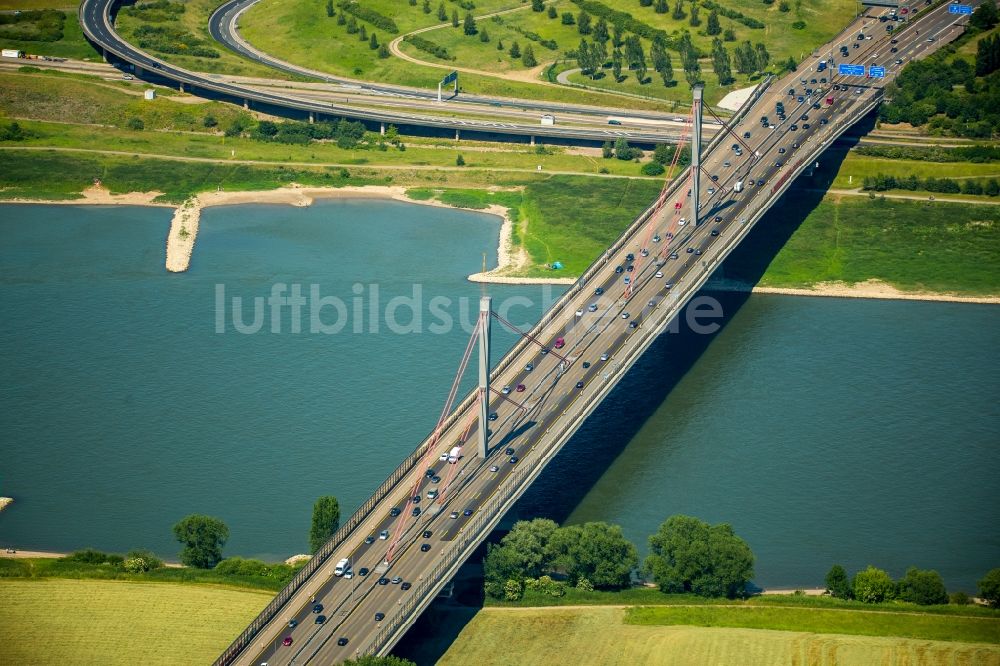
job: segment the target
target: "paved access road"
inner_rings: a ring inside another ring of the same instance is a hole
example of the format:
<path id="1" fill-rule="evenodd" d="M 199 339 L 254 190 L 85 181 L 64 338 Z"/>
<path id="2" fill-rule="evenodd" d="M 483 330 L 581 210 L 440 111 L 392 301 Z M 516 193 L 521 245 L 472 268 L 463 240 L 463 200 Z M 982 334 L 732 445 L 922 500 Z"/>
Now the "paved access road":
<path id="1" fill-rule="evenodd" d="M 509 400 L 492 397 L 491 452 L 484 460 L 474 452 L 475 406 L 468 408 L 441 436 L 429 459 L 438 482 L 424 475 L 428 465 L 418 464 L 393 495 L 363 523 L 286 606 L 288 610 L 261 631 L 253 649 L 245 650 L 238 664 L 332 664 L 360 654 L 388 651 L 448 577 L 433 578 L 433 573 L 470 532 L 480 541 L 500 515 L 483 516 L 508 477 L 542 469 L 586 414 L 682 304 L 686 302 L 790 181 L 882 94 L 869 80 L 839 77 L 832 71 L 816 72 L 819 58 L 811 58 L 795 72 L 772 84 L 727 138 L 705 154 L 700 225 L 692 224 L 685 184 L 664 203 L 663 209 L 602 260 L 602 269 L 561 306 L 540 337 L 545 349 L 530 345 L 520 350 L 501 376 L 499 386 L 510 386 Z M 853 61 L 887 66 L 887 83 L 900 69 L 894 62 L 924 55 L 957 35 L 955 16 L 937 8 L 900 33 L 895 45 L 877 18 L 861 17 L 819 53 L 847 44 Z M 451 466 L 437 458 L 466 437 L 461 462 Z M 340 558 L 348 558 L 355 576 L 350 579 L 333 576 L 333 566 Z M 396 534 L 400 535 L 389 570 L 382 574 L 376 572 Z M 414 584 L 406 591 L 401 584 L 378 584 L 381 575 Z M 312 598 L 323 605 L 324 624 L 316 624 Z M 415 607 L 409 597 L 419 589 L 426 596 Z M 780 100 L 785 108 L 785 120 L 778 121 L 775 107 Z M 436 502 L 426 497 L 433 488 L 441 494 Z M 555 341 L 564 337 L 565 347 L 555 350 Z M 407 491 L 416 485 L 419 502 Z M 736 182 L 745 183 L 740 192 L 734 191 Z M 377 538 L 386 529 L 388 539 Z"/>

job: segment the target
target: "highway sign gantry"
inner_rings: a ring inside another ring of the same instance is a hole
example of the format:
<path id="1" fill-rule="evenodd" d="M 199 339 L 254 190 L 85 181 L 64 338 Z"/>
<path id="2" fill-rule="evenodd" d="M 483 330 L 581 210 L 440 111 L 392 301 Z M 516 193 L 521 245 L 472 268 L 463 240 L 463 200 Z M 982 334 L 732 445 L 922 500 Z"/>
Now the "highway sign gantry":
<path id="1" fill-rule="evenodd" d="M 848 76 L 865 76 L 865 65 L 848 64 L 842 63 L 838 65 L 838 74 Z"/>
<path id="2" fill-rule="evenodd" d="M 870 78 L 885 78 L 885 67 L 881 66 L 873 66 L 875 65 L 869 67 L 869 74 L 868 74 Z"/>
<path id="3" fill-rule="evenodd" d="M 973 9 L 970 5 L 954 4 L 950 4 L 948 7 L 948 12 L 952 14 L 968 15 L 973 13 Z"/>

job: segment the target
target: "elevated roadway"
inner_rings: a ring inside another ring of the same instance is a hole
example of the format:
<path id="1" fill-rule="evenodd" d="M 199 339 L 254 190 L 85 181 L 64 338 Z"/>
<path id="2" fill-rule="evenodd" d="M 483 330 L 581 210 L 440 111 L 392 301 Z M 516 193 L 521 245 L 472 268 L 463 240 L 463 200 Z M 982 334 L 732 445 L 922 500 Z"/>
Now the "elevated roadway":
<path id="1" fill-rule="evenodd" d="M 793 73 L 762 86 L 733 119 L 730 133 L 716 135 L 703 153 L 699 211 L 692 214 L 690 168 L 667 189 L 545 314 L 537 326 L 523 339 L 493 368 L 492 385 L 512 388 L 508 396 L 492 396 L 491 450 L 481 458 L 468 443 L 456 465 L 438 459 L 463 441 L 474 441 L 478 403 L 476 394 L 468 395 L 442 424 L 437 437 L 428 437 L 390 476 L 219 659 L 216 664 L 333 664 L 358 655 L 387 653 L 587 417 L 800 173 L 813 165 L 836 138 L 879 105 L 883 85 L 894 79 L 905 61 L 925 55 L 961 33 L 960 19 L 941 6 L 923 12 L 893 38 L 874 16 L 861 16 Z M 818 71 L 818 62 L 843 44 L 849 48 L 848 62 L 884 66 L 885 80 L 838 76 L 834 70 Z M 355 574 L 350 579 L 333 575 L 334 564 L 346 558 Z M 785 108 L 784 121 L 775 112 L 779 101 Z M 432 488 L 440 494 L 434 501 L 427 497 Z M 317 602 L 323 611 L 311 612 Z"/>

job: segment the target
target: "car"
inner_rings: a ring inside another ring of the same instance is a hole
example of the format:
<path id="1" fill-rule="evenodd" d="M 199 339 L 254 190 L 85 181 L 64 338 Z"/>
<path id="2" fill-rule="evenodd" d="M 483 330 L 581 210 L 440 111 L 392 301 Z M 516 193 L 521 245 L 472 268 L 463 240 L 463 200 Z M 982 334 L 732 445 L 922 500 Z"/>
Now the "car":
<path id="1" fill-rule="evenodd" d="M 719 229 L 712 229 L 710 233 L 711 236 L 716 237 L 719 235 Z"/>
<path id="2" fill-rule="evenodd" d="M 800 121 L 807 121 L 809 118 L 808 114 L 804 114 L 800 117 Z"/>
<path id="3" fill-rule="evenodd" d="M 781 168 L 783 164 L 780 160 L 779 161 L 775 161 L 774 166 L 777 168 Z"/>
<path id="4" fill-rule="evenodd" d="M 789 128 L 790 131 L 796 131 L 798 128 L 797 124 L 791 124 Z"/>
<path id="5" fill-rule="evenodd" d="M 505 455 L 509 456 L 514 455 L 515 451 L 516 450 L 512 447 L 507 447 L 505 451 Z"/>
<path id="6" fill-rule="evenodd" d="M 928 37 L 926 41 L 929 42 L 934 42 L 935 40 L 935 38 L 933 37 Z"/>
<path id="7" fill-rule="evenodd" d="M 433 468 L 429 468 L 425 471 L 425 475 L 428 479 L 429 478 L 435 475 L 435 471 Z"/>
<path id="8" fill-rule="evenodd" d="M 702 254 L 702 250 L 700 249 L 696 249 L 695 251 L 695 255 L 698 256 L 699 256 Z"/>
<path id="9" fill-rule="evenodd" d="M 379 534 L 379 538 L 380 540 L 384 540 L 388 539 L 388 534 L 389 536 L 388 530 L 382 530 Z"/>
<path id="10" fill-rule="evenodd" d="M 390 582 L 393 584 L 398 584 L 402 582 L 402 578 L 400 576 L 396 576 L 392 578 Z"/>
<path id="11" fill-rule="evenodd" d="M 498 414 L 495 412 L 490 412 L 488 416 L 488 420 L 491 421 L 496 421 L 498 418 Z"/>
<path id="12" fill-rule="evenodd" d="M 634 253 L 628 253 L 626 256 L 626 261 L 630 262 L 634 261 L 635 257 Z"/>
<path id="13" fill-rule="evenodd" d="M 813 108 L 816 109 L 820 109 L 821 107 L 820 103 L 818 102 L 817 102 L 813 104 Z"/>
<path id="14" fill-rule="evenodd" d="M 664 275 L 662 271 L 657 271 L 654 275 L 655 278 L 663 278 Z"/>
<path id="15" fill-rule="evenodd" d="M 497 465 L 492 465 L 489 469 L 490 472 L 495 473 L 499 471 L 499 466 Z"/>
<path id="16" fill-rule="evenodd" d="M 376 612 L 374 616 L 375 621 L 378 622 L 382 621 L 385 617 L 385 614 L 381 612 Z"/>
<path id="17" fill-rule="evenodd" d="M 293 642 L 293 638 L 291 636 L 287 636 L 283 639 L 282 644 L 284 646 L 291 646 Z"/>
<path id="18" fill-rule="evenodd" d="M 162 67 L 161 63 L 157 62 L 154 62 L 153 64 L 154 68 L 158 69 L 162 69 Z"/>
<path id="19" fill-rule="evenodd" d="M 858 95 L 860 95 L 864 92 L 862 88 L 857 88 L 855 92 Z"/>
<path id="20" fill-rule="evenodd" d="M 463 512 L 463 515 L 467 517 L 473 515 L 474 510 L 470 508 L 466 508 Z"/>
<path id="21" fill-rule="evenodd" d="M 619 120 L 612 119 L 607 121 L 609 125 L 614 125 L 619 126 L 622 124 Z"/>
<path id="22" fill-rule="evenodd" d="M 630 315 L 627 311 L 623 312 L 622 312 L 620 316 L 623 319 L 627 319 L 631 316 Z"/>
<path id="23" fill-rule="evenodd" d="M 431 482 L 435 484 L 439 484 L 441 481 L 441 477 L 436 475 L 437 476 L 435 476 L 431 478 Z"/>
<path id="24" fill-rule="evenodd" d="M 582 367 L 585 369 L 587 369 L 591 367 L 591 363 L 589 362 L 583 362 Z"/>
<path id="25" fill-rule="evenodd" d="M 324 607 L 322 603 L 316 603 L 312 608 L 312 613 L 317 614 L 321 613 L 323 611 Z"/>
<path id="26" fill-rule="evenodd" d="M 649 250 L 645 248 L 644 248 L 640 251 L 640 255 L 643 257 L 648 257 L 649 255 Z"/>
<path id="27" fill-rule="evenodd" d="M 634 266 L 633 264 L 629 264 L 626 268 L 626 272 L 633 272 L 634 270 Z"/>
<path id="28" fill-rule="evenodd" d="M 598 310 L 598 306 L 595 302 L 594 304 L 590 304 L 588 307 L 588 311 L 592 312 L 596 312 Z"/>
<path id="29" fill-rule="evenodd" d="M 688 247 L 686 250 L 687 253 L 693 253 L 694 249 L 693 247 Z"/>
<path id="30" fill-rule="evenodd" d="M 738 143 L 734 143 L 733 145 L 732 143 L 731 149 L 735 151 L 740 149 L 740 145 Z"/>
<path id="31" fill-rule="evenodd" d="M 755 186 L 755 182 L 754 180 L 749 180 L 747 183 L 748 188 L 749 187 L 751 187 Z"/>
<path id="32" fill-rule="evenodd" d="M 672 283 L 668 282 L 664 284 L 664 288 L 668 290 L 672 288 Z"/>
<path id="33" fill-rule="evenodd" d="M 602 287 L 597 287 L 596 289 L 595 287 L 594 295 L 598 296 L 603 295 L 604 291 Z"/>
<path id="34" fill-rule="evenodd" d="M 411 502 L 412 500 L 412 503 L 416 504 L 420 502 L 422 498 L 421 495 L 417 494 L 418 495 L 413 496 Z"/>
<path id="35" fill-rule="evenodd" d="M 794 142 L 792 145 L 792 148 L 795 149 L 799 148 L 799 144 L 798 142 Z"/>
<path id="36" fill-rule="evenodd" d="M 122 78 L 125 80 L 134 80 L 135 77 L 131 74 L 125 73 Z"/>
<path id="37" fill-rule="evenodd" d="M 530 372 L 534 370 L 534 365 L 531 363 L 527 363 L 524 368 L 525 372 Z"/>
<path id="38" fill-rule="evenodd" d="M 354 575 L 353 569 L 348 569 L 344 571 L 343 578 L 348 579 L 353 579 Z"/>
<path id="39" fill-rule="evenodd" d="M 678 220 L 678 226 L 684 226 L 686 223 L 686 219 L 682 217 Z"/>
<path id="40" fill-rule="evenodd" d="M 431 547 L 432 546 L 428 543 L 423 543 L 420 548 L 421 552 L 426 552 L 430 551 Z"/>
<path id="41" fill-rule="evenodd" d="M 501 390 L 502 395 L 507 395 L 511 392 L 511 388 L 509 385 L 505 385 Z"/>
<path id="42" fill-rule="evenodd" d="M 794 96 L 795 92 L 795 90 L 794 88 L 790 88 L 788 92 L 789 95 Z"/>
<path id="43" fill-rule="evenodd" d="M 853 46 L 854 49 L 858 49 L 859 48 L 859 44 L 858 43 L 854 43 Z"/>
<path id="44" fill-rule="evenodd" d="M 390 511 L 390 516 L 392 517 L 396 517 L 400 515 L 401 514 L 401 510 L 397 507 L 393 507 Z"/>
<path id="45" fill-rule="evenodd" d="M 804 131 L 805 130 L 809 130 L 810 128 L 810 124 L 808 123 L 804 123 L 802 127 Z"/>
<path id="46" fill-rule="evenodd" d="M 782 147 L 783 148 L 779 148 L 778 153 L 780 154 L 784 154 L 786 151 L 786 149 Z"/>
<path id="47" fill-rule="evenodd" d="M 890 49 L 890 53 L 894 53 L 898 52 L 898 48 L 897 47 L 893 47 Z"/>
<path id="48" fill-rule="evenodd" d="M 798 96 L 797 99 L 798 102 L 801 103 L 805 101 L 805 98 L 802 96 Z"/>
<path id="49" fill-rule="evenodd" d="M 577 311 L 576 309 L 575 316 L 578 317 L 582 317 L 583 315 L 583 311 L 582 309 L 578 309 Z"/>
<path id="50" fill-rule="evenodd" d="M 359 569 L 358 573 L 360 577 L 364 577 L 368 575 L 370 572 L 369 568 L 363 567 Z"/>
<path id="51" fill-rule="evenodd" d="M 457 519 L 459 515 L 460 514 L 456 511 L 452 511 L 449 515 L 450 518 L 453 519 Z"/>
<path id="52" fill-rule="evenodd" d="M 813 78 L 810 81 L 811 84 L 817 84 L 817 79 Z"/>
<path id="53" fill-rule="evenodd" d="M 526 388 L 524 384 L 518 384 L 515 389 L 516 392 L 523 392 L 527 389 Z"/>
<path id="54" fill-rule="evenodd" d="M 512 464 L 516 464 L 519 460 L 517 456 L 513 456 L 509 458 L 509 463 Z"/>
<path id="55" fill-rule="evenodd" d="M 370 544 L 374 543 L 375 539 L 374 535 L 367 535 L 364 541 L 365 544 Z"/>
<path id="56" fill-rule="evenodd" d="M 619 274 L 623 273 L 625 269 L 624 268 L 623 266 L 617 266 L 615 269 L 615 273 L 618 274 Z"/>
<path id="57" fill-rule="evenodd" d="M 707 194 L 710 195 L 714 195 L 716 191 L 716 189 L 711 187 L 707 189 Z"/>
<path id="58" fill-rule="evenodd" d="M 625 276 L 624 279 L 624 284 L 627 285 L 631 284 L 631 279 L 629 276 Z"/>
<path id="59" fill-rule="evenodd" d="M 901 65 L 903 64 L 903 60 L 901 58 L 897 58 L 895 62 L 896 65 Z"/>
<path id="60" fill-rule="evenodd" d="M 807 97 L 811 96 L 813 93 L 813 89 L 809 88 L 808 87 L 805 91 Z"/>
<path id="61" fill-rule="evenodd" d="M 757 181 L 757 185 L 759 186 L 763 186 L 765 183 L 766 182 L 762 179 L 760 179 Z"/>
<path id="62" fill-rule="evenodd" d="M 749 131 L 745 131 L 743 135 L 744 140 L 745 139 L 749 139 L 751 138 L 751 134 Z"/>
<path id="63" fill-rule="evenodd" d="M 448 455 L 448 451 L 446 451 L 440 455 L 439 458 L 440 461 L 447 461 Z"/>
<path id="64" fill-rule="evenodd" d="M 725 161 L 722 165 L 726 168 L 730 168 L 731 166 L 731 162 L 729 161 Z"/>
<path id="65" fill-rule="evenodd" d="M 719 176 L 714 174 L 710 177 L 713 182 L 717 182 L 719 180 Z"/>
<path id="66" fill-rule="evenodd" d="M 820 83 L 824 84 L 827 83 L 827 79 L 826 77 L 822 77 L 821 79 L 820 77 Z"/>
<path id="67" fill-rule="evenodd" d="M 412 587 L 412 583 L 411 583 L 407 581 L 401 584 L 401 590 L 405 591 L 408 590 Z"/>
<path id="68" fill-rule="evenodd" d="M 584 382 L 580 381 L 579 380 L 576 384 L 576 388 L 579 389 L 583 389 L 584 387 Z"/>
<path id="69" fill-rule="evenodd" d="M 319 615 L 314 619 L 315 624 L 319 625 L 323 624 L 326 620 L 326 616 L 324 615 Z"/>
<path id="70" fill-rule="evenodd" d="M 662 238 L 659 234 L 655 235 L 654 235 L 652 240 L 657 243 L 661 242 Z"/>
<path id="71" fill-rule="evenodd" d="M 424 530 L 422 534 L 422 538 L 427 539 L 431 538 L 432 534 L 432 530 Z"/>
<path id="72" fill-rule="evenodd" d="M 629 328 L 632 329 L 638 328 L 639 324 L 635 321 L 633 321 L 629 323 Z M 577 386 L 577 388 L 583 388 L 582 384 L 584 383 L 580 382 L 579 382 Z"/>
<path id="73" fill-rule="evenodd" d="M 670 258 L 676 260 L 678 259 L 678 256 L 676 252 L 674 252 L 670 254 Z"/>
<path id="74" fill-rule="evenodd" d="M 346 637 L 339 637 L 337 641 L 337 645 L 340 646 L 346 646 L 350 640 Z"/>
<path id="75" fill-rule="evenodd" d="M 413 517 L 417 517 L 421 514 L 421 509 L 418 507 L 414 507 L 411 513 Z"/>

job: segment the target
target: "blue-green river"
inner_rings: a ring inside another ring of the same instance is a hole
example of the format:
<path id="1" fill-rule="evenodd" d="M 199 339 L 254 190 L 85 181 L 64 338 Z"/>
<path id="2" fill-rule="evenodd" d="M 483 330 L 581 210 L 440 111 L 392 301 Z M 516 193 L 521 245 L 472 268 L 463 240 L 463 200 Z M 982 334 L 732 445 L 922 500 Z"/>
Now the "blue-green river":
<path id="1" fill-rule="evenodd" d="M 495 265 L 498 219 L 476 213 L 370 200 L 322 201 L 311 207 L 240 206 L 205 210 L 190 271 L 172 276 L 162 268 L 169 209 L 0 205 L 0 493 L 17 501 L 0 515 L 0 546 L 59 551 L 89 546 L 115 552 L 143 546 L 174 557 L 171 524 L 190 512 L 220 516 L 232 530 L 226 553 L 277 559 L 305 550 L 311 506 L 318 494 L 335 494 L 346 516 L 433 427 L 462 353 L 481 289 L 464 278 L 480 269 L 484 251 Z M 732 524 L 757 555 L 757 583 L 772 586 L 817 586 L 834 560 L 852 569 L 873 563 L 898 576 L 909 565 L 937 568 L 951 586 L 974 591 L 974 581 L 1000 562 L 996 470 L 1000 468 L 1000 309 L 995 306 L 763 296 L 723 297 L 726 324 L 717 336 L 664 335 L 518 507 L 521 514 L 619 522 L 644 552 L 645 537 L 674 512 Z M 507 319 L 526 326 L 535 321 L 559 288 L 490 286 Z M 509 348 L 515 335 L 494 326 L 497 347 Z"/>

